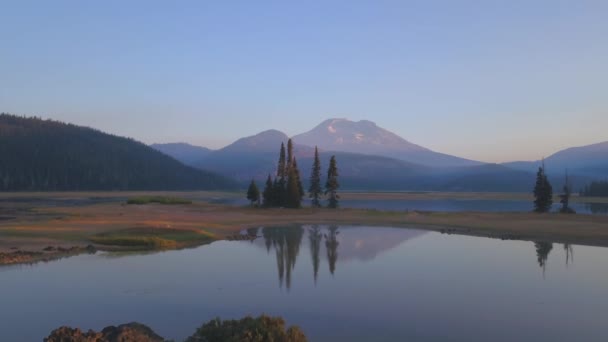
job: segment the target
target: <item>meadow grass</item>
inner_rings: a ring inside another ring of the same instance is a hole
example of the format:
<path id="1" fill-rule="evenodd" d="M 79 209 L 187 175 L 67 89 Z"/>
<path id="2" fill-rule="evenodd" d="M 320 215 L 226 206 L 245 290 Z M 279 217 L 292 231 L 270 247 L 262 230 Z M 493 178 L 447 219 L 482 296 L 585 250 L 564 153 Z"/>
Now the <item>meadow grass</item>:
<path id="1" fill-rule="evenodd" d="M 116 198 L 113 202 L 58 206 L 54 202 L 49 205 L 41 203 L 6 202 L 16 209 L 10 212 L 14 219 L 0 221 L 0 251 L 16 247 L 38 250 L 52 244 L 78 244 L 83 246 L 92 243 L 106 250 L 137 250 L 168 249 L 187 247 L 233 236 L 243 229 L 266 226 L 280 226 L 288 224 L 331 224 L 403 227 L 443 231 L 447 228 L 456 228 L 461 234 L 494 237 L 515 237 L 526 240 L 539 240 L 608 246 L 608 216 L 593 215 L 536 214 L 528 212 L 501 213 L 497 212 L 435 212 L 410 210 L 392 211 L 369 209 L 341 209 L 337 210 L 310 208 L 292 209 L 237 207 L 198 200 L 185 193 L 130 193 L 131 197 L 118 193 L 101 195 Z M 160 206 L 125 205 L 126 198 L 131 198 L 131 202 L 140 204 L 151 203 L 176 204 L 191 203 L 191 199 L 195 200 L 192 205 L 177 205 L 168 210 Z M 426 194 L 393 194 L 372 193 L 368 194 L 348 194 L 348 196 L 393 197 L 421 196 Z M 98 193 L 84 193 L 79 196 L 89 197 Z M 463 197 L 479 194 L 457 194 Z M 78 194 L 72 193 L 70 198 L 77 198 Z M 66 194 L 54 194 L 63 199 Z"/>
<path id="2" fill-rule="evenodd" d="M 200 230 L 161 228 L 132 228 L 127 229 L 102 233 L 89 237 L 90 242 L 100 245 L 125 247 L 141 249 L 172 249 L 194 245 L 198 245 L 216 240 L 215 236 L 207 232 Z"/>

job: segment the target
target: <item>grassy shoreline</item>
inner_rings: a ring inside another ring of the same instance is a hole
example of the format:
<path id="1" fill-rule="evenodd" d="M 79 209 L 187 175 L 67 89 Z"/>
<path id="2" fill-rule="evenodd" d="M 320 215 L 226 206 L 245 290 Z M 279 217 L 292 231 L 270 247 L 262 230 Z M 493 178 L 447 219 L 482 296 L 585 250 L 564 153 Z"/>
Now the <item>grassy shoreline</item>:
<path id="1" fill-rule="evenodd" d="M 93 202 L 75 205 L 45 205 L 44 198 L 41 203 L 3 201 L 5 214 L 12 218 L 0 222 L 0 265 L 51 259 L 55 256 L 62 258 L 65 250 L 76 251 L 90 245 L 96 250 L 158 250 L 179 249 L 231 238 L 243 229 L 296 224 L 323 224 L 385 226 L 424 229 L 448 233 L 506 239 L 555 242 L 608 247 L 608 216 L 519 213 L 462 212 L 385 211 L 361 209 L 260 209 L 245 207 L 237 207 L 194 200 L 193 204 L 156 204 L 126 205 L 124 200 L 113 199 L 102 203 Z M 214 197 L 222 194 L 198 193 L 189 193 L 194 197 Z M 109 193 L 110 198 L 133 196 L 132 193 Z M 98 193 L 85 193 L 78 196 L 85 198 L 105 195 Z M 63 193 L 56 196 L 76 198 L 76 193 Z M 357 195 L 372 197 L 380 195 L 374 193 Z M 185 193 L 168 193 L 176 198 Z M 137 193 L 138 197 L 158 195 Z M 44 248 L 54 247 L 40 254 Z M 15 258 L 16 253 L 21 253 L 20 258 Z"/>
<path id="2" fill-rule="evenodd" d="M 80 191 L 58 192 L 0 192 L 0 200 L 21 199 L 84 199 L 88 198 L 115 199 L 163 197 L 195 200 L 205 198 L 239 199 L 244 197 L 245 190 L 240 191 L 124 191 Z M 341 198 L 345 200 L 439 200 L 443 199 L 460 200 L 498 200 L 510 201 L 519 200 L 533 202 L 533 193 L 523 192 L 446 192 L 424 191 L 375 191 L 371 192 L 353 190 L 340 192 Z M 592 197 L 580 196 L 576 193 L 572 195 L 571 201 L 579 203 L 608 203 L 608 197 Z M 554 194 L 554 203 L 559 203 L 559 196 Z"/>

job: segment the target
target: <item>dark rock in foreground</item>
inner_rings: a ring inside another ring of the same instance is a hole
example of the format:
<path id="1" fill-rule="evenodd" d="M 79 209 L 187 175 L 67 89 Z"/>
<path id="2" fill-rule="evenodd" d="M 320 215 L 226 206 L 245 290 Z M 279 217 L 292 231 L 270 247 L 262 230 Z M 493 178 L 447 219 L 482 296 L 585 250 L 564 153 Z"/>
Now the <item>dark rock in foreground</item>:
<path id="1" fill-rule="evenodd" d="M 186 342 L 306 342 L 307 338 L 298 326 L 287 327 L 284 320 L 280 317 L 273 317 L 262 315 L 258 317 L 248 316 L 239 320 L 222 320 L 218 318 L 212 320 L 202 325 Z M 116 327 L 112 326 L 104 328 L 100 333 L 90 330 L 86 332 L 68 327 L 61 327 L 53 331 L 50 336 L 44 339 L 45 342 L 161 342 L 166 341 L 147 326 L 137 323 L 130 323 Z"/>
<path id="2" fill-rule="evenodd" d="M 163 342 L 165 340 L 148 327 L 142 324 L 136 323 L 130 323 L 116 327 L 112 326 L 104 328 L 101 332 L 96 332 L 91 330 L 84 332 L 79 329 L 73 329 L 69 327 L 61 327 L 53 331 L 50 336 L 44 339 L 45 342 Z"/>

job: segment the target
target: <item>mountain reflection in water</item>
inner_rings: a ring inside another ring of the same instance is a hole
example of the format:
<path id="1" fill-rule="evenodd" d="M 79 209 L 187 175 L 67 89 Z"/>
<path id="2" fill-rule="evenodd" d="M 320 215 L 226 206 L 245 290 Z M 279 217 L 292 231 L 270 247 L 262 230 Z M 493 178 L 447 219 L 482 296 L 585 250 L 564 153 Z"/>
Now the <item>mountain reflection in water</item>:
<path id="1" fill-rule="evenodd" d="M 266 249 L 268 253 L 275 252 L 279 287 L 291 288 L 292 280 L 292 273 L 295 268 L 302 244 L 307 244 L 310 251 L 314 282 L 316 283 L 322 262 L 326 260 L 328 269 L 332 275 L 336 272 L 338 261 L 344 262 L 373 260 L 376 256 L 398 246 L 408 240 L 428 233 L 424 231 L 408 229 L 393 229 L 361 227 L 355 227 L 341 228 L 336 225 L 295 225 L 283 227 L 264 227 L 260 229 L 249 229 L 242 233 L 252 237 L 262 237 L 252 242 Z M 305 235 L 309 239 L 304 239 Z"/>

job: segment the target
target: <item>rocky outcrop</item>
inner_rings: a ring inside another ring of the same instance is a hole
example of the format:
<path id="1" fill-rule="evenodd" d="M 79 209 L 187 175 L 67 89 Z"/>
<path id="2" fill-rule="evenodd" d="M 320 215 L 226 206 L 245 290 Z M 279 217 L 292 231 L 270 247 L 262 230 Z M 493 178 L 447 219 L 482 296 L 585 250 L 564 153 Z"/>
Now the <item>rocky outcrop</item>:
<path id="1" fill-rule="evenodd" d="M 113 326 L 106 327 L 100 332 L 96 332 L 91 330 L 84 332 L 79 329 L 75 329 L 68 327 L 61 327 L 53 331 L 48 337 L 43 340 L 46 342 L 161 342 L 165 341 L 162 337 L 158 335 L 151 329 L 143 324 L 135 323 L 129 323 L 117 327 Z"/>
<path id="2" fill-rule="evenodd" d="M 193 335 L 188 338 L 185 342 L 221 342 L 225 341 L 256 342 L 270 341 L 279 342 L 306 342 L 307 338 L 298 326 L 287 327 L 283 318 L 262 315 L 258 317 L 248 316 L 239 320 L 222 320 L 218 318 L 212 320 L 202 325 Z M 139 323 L 130 323 L 116 327 L 112 326 L 104 328 L 100 333 L 90 330 L 86 332 L 68 327 L 61 327 L 55 330 L 43 342 L 161 342 L 166 341 L 148 327 Z"/>

